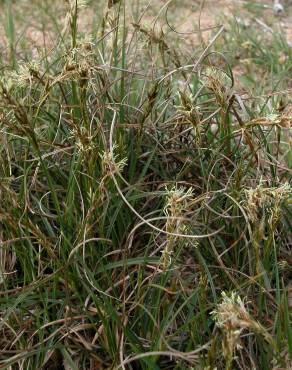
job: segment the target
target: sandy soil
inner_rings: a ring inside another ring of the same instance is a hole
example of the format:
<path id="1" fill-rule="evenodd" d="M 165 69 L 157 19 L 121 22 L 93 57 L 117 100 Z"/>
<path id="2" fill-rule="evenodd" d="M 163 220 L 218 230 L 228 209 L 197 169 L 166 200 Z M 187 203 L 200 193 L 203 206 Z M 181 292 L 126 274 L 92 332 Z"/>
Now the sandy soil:
<path id="1" fill-rule="evenodd" d="M 211 33 L 203 30 L 217 26 L 219 18 L 223 22 L 225 17 L 241 17 L 239 18 L 252 17 L 257 22 L 261 22 L 263 29 L 278 30 L 283 31 L 292 47 L 292 13 L 292 5 L 286 6 L 284 15 L 276 17 L 273 12 L 273 0 L 253 0 L 254 9 L 258 5 L 260 15 L 253 14 L 246 9 L 246 4 L 251 2 L 251 0 L 205 0 L 203 8 L 201 8 L 201 0 L 196 0 L 186 1 L 181 1 L 182 5 L 169 6 L 169 18 L 171 26 L 177 31 L 185 34 L 184 36 L 192 40 L 196 40 L 198 35 L 194 32 L 199 26 L 200 19 L 200 27 L 203 31 L 203 35 L 208 37 Z M 158 11 L 167 1 L 155 1 L 153 13 L 157 14 Z M 151 20 L 151 16 L 146 14 L 143 20 Z"/>
<path id="2" fill-rule="evenodd" d="M 169 30 L 167 23 L 186 40 L 193 45 L 199 43 L 199 36 L 196 30 L 200 26 L 204 39 L 208 39 L 211 33 L 209 29 L 217 25 L 219 20 L 224 22 L 225 17 L 235 16 L 243 19 L 248 12 L 245 6 L 248 2 L 247 0 L 205 0 L 203 8 L 200 9 L 201 0 L 180 0 L 170 4 L 167 17 L 161 15 L 155 24 L 156 27 Z M 13 3 L 13 12 L 15 20 L 16 42 L 18 46 L 25 44 L 33 51 L 33 56 L 37 56 L 45 44 L 48 49 L 56 40 L 50 30 L 46 30 L 45 37 L 43 30 L 48 23 L 52 25 L 52 19 L 43 20 L 41 24 L 39 14 L 40 3 L 36 0 L 18 0 Z M 249 13 L 249 17 L 253 17 L 257 22 L 261 22 L 263 29 L 269 29 L 282 30 L 285 34 L 292 47 L 292 13 L 292 6 L 287 6 L 285 15 L 276 18 L 273 14 L 272 7 L 273 0 L 254 0 L 254 3 L 262 5 L 260 15 L 253 14 Z M 166 9 L 166 0 L 152 0 L 151 5 L 147 8 L 141 22 L 151 26 L 162 8 Z M 7 23 L 7 16 L 0 4 L 0 52 L 5 53 L 9 46 L 5 30 Z M 80 29 L 86 30 L 95 19 L 91 9 L 81 11 L 82 12 Z M 63 2 L 56 1 L 53 8 L 58 16 L 56 19 L 60 26 L 64 20 L 65 12 Z M 140 11 L 146 8 L 146 4 L 149 4 L 149 0 L 140 0 Z M 98 4 L 107 4 L 107 0 L 102 0 Z"/>

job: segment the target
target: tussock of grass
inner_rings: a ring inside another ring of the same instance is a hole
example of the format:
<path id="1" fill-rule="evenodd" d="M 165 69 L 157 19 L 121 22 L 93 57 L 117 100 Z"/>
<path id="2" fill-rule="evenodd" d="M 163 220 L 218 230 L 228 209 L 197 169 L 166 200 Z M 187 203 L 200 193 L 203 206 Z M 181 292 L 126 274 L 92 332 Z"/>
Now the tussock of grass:
<path id="1" fill-rule="evenodd" d="M 209 43 L 199 49 L 191 59 L 177 43 L 175 33 L 164 34 L 143 24 L 143 16 L 130 23 L 130 9 L 121 2 L 112 2 L 99 13 L 98 28 L 85 34 L 78 32 L 78 17 L 85 2 L 71 0 L 67 2 L 64 24 L 56 28 L 55 46 L 34 60 L 18 49 L 11 5 L 7 2 L 9 50 L 2 62 L 0 86 L 1 117 L 0 158 L 0 285 L 1 338 L 0 367 L 10 369 L 285 369 L 290 366 L 292 354 L 291 317 L 291 189 L 291 130 L 292 114 L 289 98 L 281 98 L 281 89 L 286 89 L 282 74 L 291 69 L 285 63 L 271 69 L 263 81 L 257 81 L 256 97 L 238 93 L 230 64 L 236 67 L 236 59 L 229 64 L 221 52 L 216 51 L 225 39 L 234 54 L 235 37 L 244 38 L 244 34 L 216 28 Z M 266 40 L 259 50 L 252 41 L 247 53 L 258 52 L 264 64 L 267 57 L 274 58 Z M 49 19 L 48 7 L 40 9 Z"/>

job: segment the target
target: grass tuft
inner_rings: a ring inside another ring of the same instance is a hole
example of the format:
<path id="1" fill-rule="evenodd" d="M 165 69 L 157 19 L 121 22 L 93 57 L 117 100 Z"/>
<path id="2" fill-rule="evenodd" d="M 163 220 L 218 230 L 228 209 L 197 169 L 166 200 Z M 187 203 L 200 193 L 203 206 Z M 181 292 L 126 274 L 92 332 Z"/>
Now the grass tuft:
<path id="1" fill-rule="evenodd" d="M 1 6 L 5 11 L 5 34 L 7 49 L 1 58 L 0 81 L 0 331 L 0 369 L 130 369 L 275 369 L 291 368 L 292 352 L 291 319 L 291 127 L 292 117 L 291 82 L 287 77 L 291 71 L 291 48 L 277 32 L 267 35 L 249 13 L 253 28 L 235 18 L 225 19 L 225 27 L 211 27 L 198 33 L 195 49 L 190 50 L 189 41 L 195 34 L 178 32 L 171 26 L 183 4 L 164 5 L 160 9 L 141 0 L 100 2 L 72 0 L 63 2 L 43 2 L 35 7 L 25 2 L 23 6 L 7 0 Z M 28 9 L 41 27 L 41 37 L 33 46 L 26 36 Z"/>

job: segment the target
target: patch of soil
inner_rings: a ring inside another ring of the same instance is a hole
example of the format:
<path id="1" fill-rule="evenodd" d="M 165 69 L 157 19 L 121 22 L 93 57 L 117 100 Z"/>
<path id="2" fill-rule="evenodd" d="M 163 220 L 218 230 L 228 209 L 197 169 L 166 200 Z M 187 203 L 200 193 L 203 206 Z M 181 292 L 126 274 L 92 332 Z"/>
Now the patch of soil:
<path id="1" fill-rule="evenodd" d="M 161 29 L 166 33 L 175 32 L 177 36 L 182 38 L 187 45 L 194 47 L 201 43 L 202 36 L 206 43 L 214 29 L 211 28 L 218 26 L 218 20 L 224 23 L 224 17 L 234 16 L 244 18 L 246 13 L 256 19 L 257 15 L 249 13 L 245 7 L 246 3 L 264 5 L 260 19 L 264 25 L 268 22 L 268 27 L 279 30 L 283 30 L 287 37 L 288 42 L 292 45 L 292 15 L 289 15 L 290 8 L 286 4 L 285 14 L 278 18 L 273 15 L 273 0 L 254 0 L 251 2 L 248 0 L 205 0 L 201 9 L 201 0 L 182 0 L 171 2 L 167 13 L 165 6 L 167 2 L 164 0 L 153 0 L 146 9 L 149 0 L 140 0 L 141 5 L 140 11 L 146 10 L 141 21 L 141 25 L 148 24 L 150 28 L 155 25 L 155 29 L 159 31 Z M 16 40 L 23 39 L 25 44 L 32 49 L 32 56 L 36 58 L 44 44 L 48 47 L 53 45 L 54 39 L 50 34 L 50 30 L 46 30 L 46 35 L 42 32 L 43 27 L 39 15 L 39 8 L 36 0 L 19 0 L 13 4 L 13 14 L 15 14 L 15 20 Z M 0 50 L 4 55 L 9 46 L 4 26 L 7 22 L 6 15 L 1 1 L 0 10 L 2 21 L 0 24 Z M 94 15 L 91 8 L 82 11 L 80 15 L 80 28 L 82 32 L 88 30 L 94 19 Z M 51 6 L 57 13 L 59 18 L 57 22 L 59 25 L 63 23 L 66 13 L 63 2 L 52 1 Z M 105 11 L 107 0 L 103 0 L 97 5 Z M 132 2 L 128 1 L 130 8 Z M 201 34 L 197 31 L 200 27 Z M 128 23 L 132 22 L 131 18 Z"/>

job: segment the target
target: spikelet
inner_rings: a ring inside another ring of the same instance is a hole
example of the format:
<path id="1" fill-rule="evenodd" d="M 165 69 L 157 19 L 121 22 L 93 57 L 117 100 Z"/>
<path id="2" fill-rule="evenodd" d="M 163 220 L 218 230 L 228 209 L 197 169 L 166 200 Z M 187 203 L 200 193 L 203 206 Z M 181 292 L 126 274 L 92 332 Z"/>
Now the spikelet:
<path id="1" fill-rule="evenodd" d="M 127 158 L 118 159 L 118 155 L 114 154 L 118 148 L 118 146 L 115 142 L 113 146 L 112 152 L 108 150 L 105 150 L 100 154 L 102 166 L 103 177 L 109 177 L 112 172 L 116 172 L 117 171 L 122 172 L 127 163 Z"/>
<path id="2" fill-rule="evenodd" d="M 36 79 L 40 80 L 41 73 L 40 72 L 40 63 L 36 62 L 28 62 L 30 63 L 26 63 L 20 64 L 18 71 L 13 71 L 11 74 L 11 78 L 15 86 L 22 87 L 32 86 L 34 80 Z"/>
<path id="3" fill-rule="evenodd" d="M 218 104 L 223 107 L 227 104 L 228 94 L 229 96 L 229 90 L 232 84 L 230 77 L 226 73 L 219 69 L 212 66 L 211 67 L 207 67 L 202 76 L 201 81 L 205 86 L 209 90 L 213 92 Z"/>
<path id="4" fill-rule="evenodd" d="M 263 187 L 262 182 L 255 188 L 245 189 L 246 201 L 246 209 L 250 220 L 255 223 L 262 219 L 262 218 L 265 213 L 264 210 L 269 216 L 269 223 L 272 224 L 276 223 L 279 219 L 280 215 L 280 209 L 283 202 L 291 196 L 291 186 L 287 183 L 286 183 L 278 187 L 267 188 L 269 187 Z"/>
<path id="5" fill-rule="evenodd" d="M 61 31 L 62 36 L 64 36 L 68 30 L 68 29 L 72 27 L 74 18 L 78 13 L 80 10 L 86 8 L 88 4 L 87 5 L 87 0 L 65 0 L 69 7 L 65 18 L 64 26 L 62 32 Z"/>
<path id="6" fill-rule="evenodd" d="M 256 118 L 246 123 L 244 127 L 245 130 L 251 129 L 257 126 L 266 127 L 272 126 L 276 126 L 280 128 L 291 129 L 292 125 L 292 114 L 287 112 L 277 113 L 272 112 L 266 116 L 262 117 Z"/>
<path id="7" fill-rule="evenodd" d="M 231 370 L 235 352 L 235 350 L 241 348 L 239 341 L 242 331 L 247 329 L 264 337 L 266 341 L 270 343 L 275 348 L 275 343 L 272 337 L 263 326 L 251 317 L 246 308 L 243 301 L 237 293 L 233 292 L 229 295 L 222 291 L 222 300 L 217 306 L 215 310 L 211 312 L 212 317 L 216 324 L 216 326 L 222 330 L 224 338 L 222 345 L 223 355 L 226 362 L 226 369 Z"/>
<path id="8" fill-rule="evenodd" d="M 186 228 L 182 221 L 183 212 L 187 210 L 189 201 L 193 195 L 193 191 L 192 187 L 187 190 L 183 187 L 174 186 L 170 189 L 166 189 L 166 202 L 164 208 L 164 212 L 167 217 L 166 227 L 166 231 L 171 234 L 172 233 L 182 233 L 186 231 Z M 177 237 L 172 235 L 167 235 L 166 244 L 162 252 L 161 259 L 161 264 L 164 271 L 168 269 L 171 264 L 171 258 L 174 251 L 175 244 Z"/>

